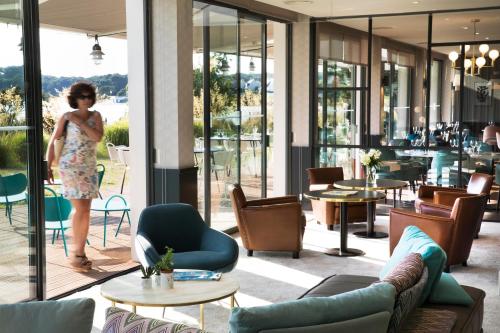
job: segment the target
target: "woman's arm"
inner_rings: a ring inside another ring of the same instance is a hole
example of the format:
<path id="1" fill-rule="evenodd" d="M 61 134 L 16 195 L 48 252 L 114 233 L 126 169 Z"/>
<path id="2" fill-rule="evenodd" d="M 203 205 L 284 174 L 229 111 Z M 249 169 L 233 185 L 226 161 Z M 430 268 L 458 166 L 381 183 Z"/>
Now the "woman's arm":
<path id="1" fill-rule="evenodd" d="M 103 129 L 102 118 L 99 112 L 95 111 L 94 119 L 95 117 L 95 127 L 93 127 L 89 126 L 86 122 L 81 120 L 80 118 L 76 117 L 77 119 L 73 120 L 87 135 L 91 140 L 97 142 L 101 141 L 103 134 Z"/>
<path id="2" fill-rule="evenodd" d="M 64 126 L 66 121 L 65 118 L 66 114 L 62 116 L 61 116 L 56 124 L 56 126 L 48 144 L 47 151 L 46 160 L 47 158 L 48 174 L 49 182 L 51 183 L 53 182 L 52 165 L 53 162 L 55 157 L 54 148 L 54 141 L 62 136 L 64 132 Z"/>

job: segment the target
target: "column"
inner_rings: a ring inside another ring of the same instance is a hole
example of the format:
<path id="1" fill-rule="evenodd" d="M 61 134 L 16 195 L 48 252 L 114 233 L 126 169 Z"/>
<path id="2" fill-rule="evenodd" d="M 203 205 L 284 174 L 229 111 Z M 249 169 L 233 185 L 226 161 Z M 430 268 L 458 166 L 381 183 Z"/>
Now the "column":
<path id="1" fill-rule="evenodd" d="M 154 148 L 155 152 L 154 175 L 154 203 L 185 202 L 197 207 L 197 172 L 194 166 L 193 147 L 193 78 L 192 51 L 193 39 L 192 2 L 183 0 L 153 0 L 152 5 L 152 75 L 153 83 L 152 87 L 154 122 Z"/>

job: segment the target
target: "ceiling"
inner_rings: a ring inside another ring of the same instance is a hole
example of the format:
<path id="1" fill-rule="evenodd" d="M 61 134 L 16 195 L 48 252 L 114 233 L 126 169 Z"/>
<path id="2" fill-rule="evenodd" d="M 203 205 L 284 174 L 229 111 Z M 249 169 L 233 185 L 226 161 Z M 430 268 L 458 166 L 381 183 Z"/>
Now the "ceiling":
<path id="1" fill-rule="evenodd" d="M 318 17 L 369 15 L 393 13 L 427 11 L 457 9 L 468 8 L 477 8 L 493 6 L 500 6 L 500 0 L 421 0 L 417 1 L 411 0 L 353 0 L 349 1 L 331 0 L 264 0 L 258 0 L 258 1 L 304 14 L 309 16 Z"/>

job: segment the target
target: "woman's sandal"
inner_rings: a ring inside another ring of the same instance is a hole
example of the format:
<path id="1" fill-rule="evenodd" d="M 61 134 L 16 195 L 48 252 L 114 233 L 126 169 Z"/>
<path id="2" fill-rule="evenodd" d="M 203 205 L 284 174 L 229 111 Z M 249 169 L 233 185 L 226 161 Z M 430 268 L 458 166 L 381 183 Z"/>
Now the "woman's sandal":
<path id="1" fill-rule="evenodd" d="M 70 264 L 75 271 L 77 271 L 88 272 L 92 267 L 92 262 L 87 258 L 86 254 L 80 255 L 73 254 L 71 259 L 70 260 Z"/>

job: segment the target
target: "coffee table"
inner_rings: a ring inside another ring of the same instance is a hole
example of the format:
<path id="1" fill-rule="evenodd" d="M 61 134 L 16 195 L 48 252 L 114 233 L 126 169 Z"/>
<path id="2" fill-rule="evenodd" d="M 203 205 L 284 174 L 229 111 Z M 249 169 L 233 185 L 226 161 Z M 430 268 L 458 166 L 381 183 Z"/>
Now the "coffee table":
<path id="1" fill-rule="evenodd" d="M 396 208 L 396 190 L 406 187 L 407 183 L 404 181 L 388 179 L 378 179 L 374 184 L 367 184 L 365 179 L 353 179 L 349 180 L 336 181 L 333 186 L 343 189 L 366 190 L 373 191 L 382 190 L 386 191 L 392 189 L 394 197 L 393 200 L 393 207 Z M 366 238 L 383 238 L 388 237 L 388 234 L 384 232 L 374 232 L 374 224 L 376 212 L 375 211 L 375 201 L 371 201 L 367 203 L 367 213 L 368 218 L 367 225 L 367 229 L 368 230 L 354 233 L 356 236 Z"/>
<path id="2" fill-rule="evenodd" d="M 110 280 L 101 285 L 101 295 L 112 302 L 113 306 L 117 303 L 131 305 L 135 314 L 137 306 L 154 307 L 170 307 L 196 305 L 200 304 L 200 328 L 204 329 L 204 304 L 230 297 L 230 305 L 233 309 L 235 300 L 234 295 L 239 289 L 239 284 L 237 280 L 228 275 L 223 275 L 219 281 L 175 281 L 173 289 L 166 289 L 165 287 L 155 286 L 154 280 L 152 288 L 143 288 L 141 274 L 137 272 L 133 272 Z"/>
<path id="3" fill-rule="evenodd" d="M 374 191 L 358 191 L 355 194 L 346 196 L 344 195 L 334 195 L 331 190 L 322 190 L 318 191 L 312 191 L 304 193 L 305 197 L 312 200 L 317 200 L 340 203 L 340 224 L 341 230 L 340 247 L 329 249 L 324 254 L 335 256 L 357 256 L 365 254 L 361 250 L 349 248 L 347 246 L 347 235 L 348 231 L 347 222 L 347 215 L 348 203 L 357 202 L 375 202 L 385 198 L 385 194 Z M 346 190 L 335 190 L 341 192 Z"/>

